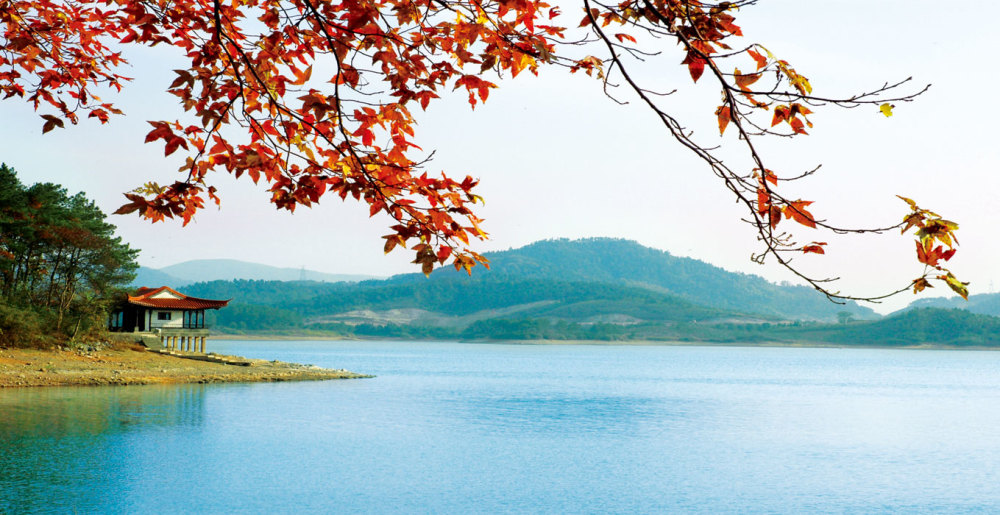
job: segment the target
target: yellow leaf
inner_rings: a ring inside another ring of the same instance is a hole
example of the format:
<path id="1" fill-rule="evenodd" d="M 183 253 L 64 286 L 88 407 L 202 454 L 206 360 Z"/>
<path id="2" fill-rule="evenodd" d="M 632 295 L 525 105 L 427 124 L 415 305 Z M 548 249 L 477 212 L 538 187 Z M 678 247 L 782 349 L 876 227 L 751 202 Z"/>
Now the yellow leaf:
<path id="1" fill-rule="evenodd" d="M 887 104 L 882 104 L 880 107 L 880 111 L 887 117 L 891 117 L 893 113 L 892 114 L 893 105 L 886 103 Z"/>
<path id="2" fill-rule="evenodd" d="M 956 293 L 960 295 L 963 299 L 968 300 L 968 291 L 967 287 L 968 283 L 959 281 L 956 277 L 949 272 L 947 275 L 940 275 L 936 278 L 944 280 L 951 289 Z"/>
<path id="3" fill-rule="evenodd" d="M 812 89 L 811 85 L 807 79 L 801 75 L 795 74 L 794 78 L 789 79 L 791 83 L 802 95 L 807 95 L 812 93 Z"/>

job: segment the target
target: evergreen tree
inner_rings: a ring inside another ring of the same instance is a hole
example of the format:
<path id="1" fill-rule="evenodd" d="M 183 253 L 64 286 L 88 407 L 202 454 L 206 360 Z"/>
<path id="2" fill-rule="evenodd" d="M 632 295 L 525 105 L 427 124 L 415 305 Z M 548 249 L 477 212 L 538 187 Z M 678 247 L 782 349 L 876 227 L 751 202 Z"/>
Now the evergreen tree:
<path id="1" fill-rule="evenodd" d="M 50 183 L 42 183 L 26 186 L 19 181 L 13 168 L 0 163 L 0 299 L 5 313 L 0 319 L 0 343 L 15 344 L 17 338 L 31 338 L 26 331 L 75 336 L 81 328 L 103 325 L 108 305 L 119 290 L 131 281 L 138 266 L 135 261 L 138 252 L 115 235 L 115 226 L 107 222 L 105 214 L 81 193 L 70 196 L 62 186 Z M 34 319 L 39 321 L 35 327 L 27 326 L 14 318 Z"/>

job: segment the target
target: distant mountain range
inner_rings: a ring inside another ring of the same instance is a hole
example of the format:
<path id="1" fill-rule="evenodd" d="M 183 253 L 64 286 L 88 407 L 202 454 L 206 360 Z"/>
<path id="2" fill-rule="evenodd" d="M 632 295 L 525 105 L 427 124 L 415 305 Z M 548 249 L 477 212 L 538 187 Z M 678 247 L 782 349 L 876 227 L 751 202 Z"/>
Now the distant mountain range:
<path id="1" fill-rule="evenodd" d="M 132 286 L 167 286 L 180 287 L 199 282 L 240 280 L 293 281 L 303 280 L 307 281 L 328 282 L 359 281 L 378 278 L 377 276 L 341 274 L 332 274 L 297 268 L 282 268 L 232 259 L 204 259 L 187 261 L 159 269 L 140 267 Z"/>
<path id="2" fill-rule="evenodd" d="M 471 275 L 443 266 L 428 277 L 415 272 L 382 279 L 271 267 L 233 260 L 197 260 L 157 270 L 142 269 L 137 284 L 182 286 L 185 293 L 200 297 L 233 299 L 228 308 L 209 314 L 217 330 L 229 332 L 259 332 L 376 337 L 493 339 L 676 340 L 716 342 L 804 342 L 837 344 L 910 345 L 917 343 L 964 346 L 993 344 L 994 335 L 1000 335 L 1000 319 L 988 315 L 1000 315 L 1000 295 L 974 295 L 967 303 L 946 299 L 924 299 L 885 319 L 857 303 L 835 304 L 808 287 L 776 285 L 757 276 L 730 272 L 694 259 L 678 257 L 625 240 L 599 238 L 582 240 L 547 240 L 509 251 L 486 253 L 491 269 L 476 267 Z M 949 308 L 964 307 L 968 312 Z"/>
<path id="3" fill-rule="evenodd" d="M 776 285 L 756 276 L 729 272 L 697 260 L 682 258 L 629 241 L 613 239 L 547 240 L 509 251 L 486 253 L 492 268 L 475 268 L 471 276 L 443 266 L 428 277 L 418 273 L 358 282 L 286 281 L 267 279 L 214 280 L 185 285 L 184 292 L 198 297 L 234 299 L 228 308 L 210 314 L 217 329 L 229 332 L 258 332 L 375 337 L 486 339 L 674 340 L 688 341 L 762 343 L 773 342 L 830 344 L 994 346 L 1000 342 L 1000 318 L 922 305 L 953 306 L 947 299 L 928 299 L 915 303 L 915 307 L 886 318 L 854 303 L 835 304 L 810 288 Z M 210 260 L 188 269 L 186 277 L 212 277 L 204 263 L 223 265 L 214 272 L 240 276 L 240 265 L 250 265 L 244 270 L 284 270 L 284 277 L 301 270 L 258 267 L 240 262 Z M 994 315 L 1000 306 L 1000 295 L 980 295 L 970 298 L 970 310 Z"/>
<path id="4" fill-rule="evenodd" d="M 189 285 L 185 293 L 210 298 L 232 298 L 235 303 L 288 312 L 282 318 L 290 323 L 298 318 L 303 325 L 344 324 L 394 324 L 462 328 L 483 320 L 520 318 L 559 321 L 568 323 L 634 325 L 646 323 L 720 322 L 835 321 L 843 311 L 858 320 L 879 318 L 875 312 L 853 303 L 836 305 L 814 290 L 805 287 L 776 285 L 756 276 L 729 272 L 697 260 L 676 257 L 666 252 L 648 248 L 628 240 L 602 239 L 541 241 L 515 250 L 487 253 L 492 268 L 475 268 L 471 276 L 443 266 L 428 278 L 420 274 L 405 274 L 382 280 L 329 284 L 306 282 L 293 283 L 253 280 L 219 280 Z M 242 316 L 268 319 L 251 307 Z M 237 310 L 219 313 L 220 322 L 225 323 Z M 247 321 L 230 320 L 235 325 L 250 328 Z"/>
<path id="5" fill-rule="evenodd" d="M 967 302 L 959 297 L 945 298 L 941 297 L 918 299 L 905 308 L 892 314 L 894 315 L 915 309 L 926 308 L 959 309 L 968 311 L 972 313 L 994 316 L 1000 316 L 1000 293 L 990 293 L 988 294 L 982 294 L 970 295 Z"/>

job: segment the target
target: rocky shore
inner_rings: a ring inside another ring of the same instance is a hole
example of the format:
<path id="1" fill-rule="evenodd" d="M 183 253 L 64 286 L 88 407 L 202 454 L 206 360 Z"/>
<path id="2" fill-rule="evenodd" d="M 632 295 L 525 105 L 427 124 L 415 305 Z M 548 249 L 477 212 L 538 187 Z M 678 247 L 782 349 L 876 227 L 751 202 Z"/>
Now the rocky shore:
<path id="1" fill-rule="evenodd" d="M 241 358 L 236 356 L 198 355 L 183 357 L 150 352 L 140 345 L 120 345 L 112 348 L 100 349 L 91 348 L 50 350 L 0 348 L 0 388 L 11 387 L 111 385 L 128 385 L 178 383 L 262 382 L 343 379 L 372 377 L 343 370 L 334 370 L 292 363 Z"/>

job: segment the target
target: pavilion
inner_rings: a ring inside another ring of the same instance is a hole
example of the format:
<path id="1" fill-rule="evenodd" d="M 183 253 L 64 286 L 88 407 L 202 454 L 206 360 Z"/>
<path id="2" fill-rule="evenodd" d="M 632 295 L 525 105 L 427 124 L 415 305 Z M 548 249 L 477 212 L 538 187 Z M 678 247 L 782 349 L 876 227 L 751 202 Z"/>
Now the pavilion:
<path id="1" fill-rule="evenodd" d="M 156 288 L 140 287 L 134 295 L 130 295 L 116 306 L 109 319 L 109 330 L 119 332 L 147 333 L 158 336 L 161 344 L 166 349 L 205 353 L 205 342 L 209 332 L 205 325 L 205 310 L 225 307 L 231 300 L 215 300 L 190 297 L 166 286 Z"/>

